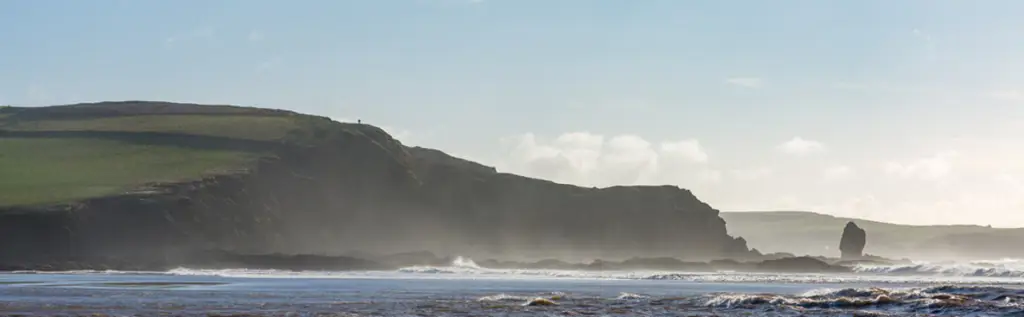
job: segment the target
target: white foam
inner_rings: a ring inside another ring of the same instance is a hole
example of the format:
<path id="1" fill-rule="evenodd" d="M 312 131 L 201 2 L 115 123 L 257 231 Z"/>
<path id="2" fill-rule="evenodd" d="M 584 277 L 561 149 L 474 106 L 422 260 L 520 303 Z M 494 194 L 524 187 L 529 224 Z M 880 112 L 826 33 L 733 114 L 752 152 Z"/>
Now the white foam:
<path id="1" fill-rule="evenodd" d="M 452 266 L 456 267 L 472 269 L 481 270 L 479 269 L 483 269 L 478 265 L 470 258 L 465 258 L 461 256 L 457 256 L 453 261 Z"/>
<path id="2" fill-rule="evenodd" d="M 620 300 L 641 300 L 649 298 L 649 296 L 632 293 L 629 293 L 623 292 L 615 299 Z"/>
<path id="3" fill-rule="evenodd" d="M 528 299 L 528 297 L 522 296 L 511 295 L 503 293 L 499 294 L 491 295 L 479 298 L 478 301 L 485 302 L 490 302 L 511 301 L 524 301 Z"/>
<path id="4" fill-rule="evenodd" d="M 497 269 L 482 267 L 469 258 L 457 256 L 450 265 L 441 267 L 419 266 L 403 268 L 395 271 L 301 271 L 246 269 L 203 269 L 179 268 L 164 272 L 96 271 L 45 272 L 27 271 L 17 273 L 28 274 L 152 274 L 198 276 L 213 276 L 237 278 L 383 278 L 426 279 L 535 279 L 668 280 L 701 283 L 770 283 L 831 284 L 835 283 L 912 284 L 926 283 L 931 284 L 990 284 L 997 285 L 1020 284 L 1024 275 L 1024 262 L 1016 259 L 1009 259 L 963 264 L 931 264 L 922 262 L 911 265 L 882 266 L 860 265 L 853 268 L 855 272 L 846 274 L 795 274 L 791 273 L 689 272 L 653 271 L 598 271 L 519 269 Z"/>
<path id="5" fill-rule="evenodd" d="M 909 265 L 859 265 L 852 267 L 855 272 L 864 274 L 895 275 L 938 276 L 963 277 L 992 277 L 1015 278 L 1024 278 L 1024 262 L 1018 259 L 1003 259 L 992 261 L 976 261 L 969 263 L 937 263 L 919 262 Z"/>
<path id="6" fill-rule="evenodd" d="M 912 288 L 863 288 L 821 289 L 794 296 L 771 294 L 738 294 L 732 293 L 707 295 L 704 306 L 727 308 L 767 305 L 776 306 L 796 306 L 808 308 L 831 308 L 864 307 L 884 305 L 910 305 L 904 307 L 929 307 L 933 305 L 954 305 L 958 306 L 973 305 L 991 305 L 1002 308 L 1021 307 L 1019 303 L 1009 300 L 1024 295 L 1024 290 L 1016 288 L 989 287 L 956 285 L 943 285 L 939 286 Z M 993 298 L 1006 298 L 1000 301 L 992 301 Z"/>

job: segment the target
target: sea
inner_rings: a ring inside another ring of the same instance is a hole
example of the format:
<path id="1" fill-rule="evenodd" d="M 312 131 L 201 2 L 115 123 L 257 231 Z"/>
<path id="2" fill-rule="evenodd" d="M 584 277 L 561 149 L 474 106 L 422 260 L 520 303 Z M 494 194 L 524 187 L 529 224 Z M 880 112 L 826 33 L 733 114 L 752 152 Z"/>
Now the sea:
<path id="1" fill-rule="evenodd" d="M 163 272 L 86 271 L 64 272 L 0 272 L 0 316 L 476 316 L 1024 316 L 1024 261 L 1010 259 L 970 263 L 916 264 L 895 266 L 857 266 L 854 273 L 834 274 L 784 274 L 727 272 L 702 273 L 649 271 L 580 271 L 487 269 L 465 258 L 457 258 L 447 267 L 409 267 L 393 271 L 371 271 L 349 272 L 257 270 L 245 269 L 211 270 L 181 268 Z"/>

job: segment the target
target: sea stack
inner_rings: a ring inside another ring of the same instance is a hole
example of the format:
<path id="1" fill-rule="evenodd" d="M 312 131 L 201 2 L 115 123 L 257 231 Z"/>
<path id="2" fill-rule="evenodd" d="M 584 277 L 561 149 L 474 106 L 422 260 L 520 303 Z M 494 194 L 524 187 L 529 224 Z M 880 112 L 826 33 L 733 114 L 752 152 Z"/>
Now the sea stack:
<path id="1" fill-rule="evenodd" d="M 863 257 L 863 251 L 866 244 L 866 232 L 851 221 L 846 224 L 840 242 L 840 250 L 842 255 L 842 259 L 855 259 Z"/>

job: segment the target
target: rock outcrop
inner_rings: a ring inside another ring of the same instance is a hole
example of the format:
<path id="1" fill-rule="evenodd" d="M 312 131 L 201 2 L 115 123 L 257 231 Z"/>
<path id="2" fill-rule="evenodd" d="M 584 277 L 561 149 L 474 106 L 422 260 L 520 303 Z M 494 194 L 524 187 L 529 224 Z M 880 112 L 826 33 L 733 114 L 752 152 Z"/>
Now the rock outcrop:
<path id="1" fill-rule="evenodd" d="M 340 255 L 363 251 L 381 254 L 426 250 L 439 254 L 521 259 L 558 258 L 572 260 L 583 258 L 673 257 L 688 260 L 752 257 L 743 239 L 730 237 L 718 211 L 696 198 L 690 191 L 673 186 L 624 186 L 605 188 L 586 188 L 498 172 L 490 167 L 449 156 L 441 151 L 405 146 L 384 131 L 371 125 L 337 123 L 325 118 L 282 113 L 289 116 L 300 116 L 318 127 L 306 135 L 297 132 L 284 141 L 262 142 L 239 140 L 235 147 L 257 147 L 274 153 L 245 169 L 185 182 L 154 184 L 132 193 L 84 200 L 68 205 L 0 207 L 0 262 L 109 258 L 153 261 L 186 265 L 191 254 L 217 249 L 238 254 L 309 254 Z M 24 121 L 60 114 L 65 121 L 80 116 L 98 117 L 126 115 L 117 111 L 133 104 L 100 105 L 96 113 L 81 105 L 61 111 L 58 107 L 25 112 Z M 158 108 L 175 114 L 210 113 L 212 107 L 190 105 L 180 108 L 163 102 Z M 160 142 L 187 142 L 179 145 L 189 146 L 203 136 L 191 135 L 187 138 L 164 137 Z M 147 136 L 125 138 L 126 142 L 146 142 Z M 88 137 L 114 137 L 117 132 Z M 26 137 L 35 132 L 22 132 L 16 137 Z M 263 116 L 277 113 L 258 109 Z M 234 141 L 220 137 L 217 144 Z M 65 137 L 55 133 L 45 137 Z"/>
<path id="2" fill-rule="evenodd" d="M 866 232 L 851 221 L 844 228 L 839 247 L 841 252 L 842 259 L 857 259 L 863 257 L 863 253 L 866 243 Z"/>

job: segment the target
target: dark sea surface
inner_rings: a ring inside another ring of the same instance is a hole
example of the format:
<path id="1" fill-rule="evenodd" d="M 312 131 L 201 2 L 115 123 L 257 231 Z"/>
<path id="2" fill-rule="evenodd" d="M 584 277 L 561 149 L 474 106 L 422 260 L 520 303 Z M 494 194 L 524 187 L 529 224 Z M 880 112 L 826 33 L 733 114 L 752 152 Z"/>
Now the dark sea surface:
<path id="1" fill-rule="evenodd" d="M 857 274 L 788 274 L 582 271 L 498 270 L 478 267 L 469 260 L 459 260 L 450 267 L 413 267 L 391 272 L 296 272 L 265 270 L 203 270 L 179 269 L 168 272 L 64 272 L 60 273 L 16 272 L 0 274 L 0 315 L 63 316 L 101 315 L 124 316 L 531 316 L 840 316 L 867 315 L 892 316 L 1024 316 L 1024 276 L 1014 275 L 1019 261 L 973 268 L 969 266 L 876 267 L 862 267 Z"/>

